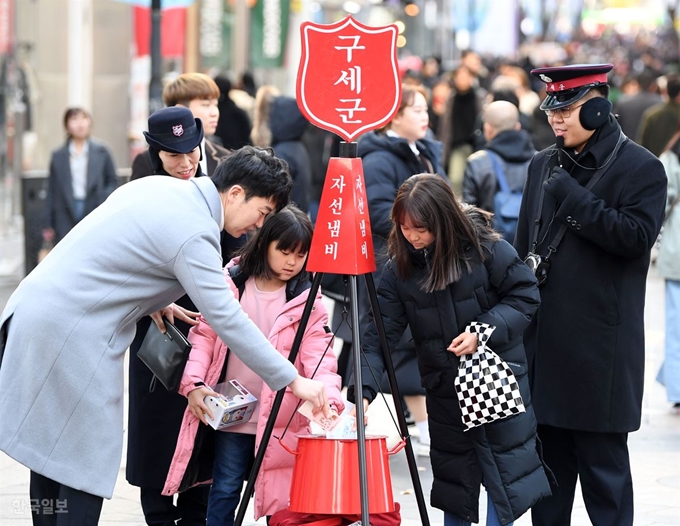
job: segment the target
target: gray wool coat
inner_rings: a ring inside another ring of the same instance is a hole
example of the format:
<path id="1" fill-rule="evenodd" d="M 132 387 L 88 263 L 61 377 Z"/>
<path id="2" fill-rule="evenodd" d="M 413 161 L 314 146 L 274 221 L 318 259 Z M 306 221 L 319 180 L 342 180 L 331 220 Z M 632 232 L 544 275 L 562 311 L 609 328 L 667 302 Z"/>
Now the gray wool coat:
<path id="1" fill-rule="evenodd" d="M 114 192 L 106 202 L 84 218 L 20 284 L 0 317 L 0 333 L 7 330 L 4 354 L 0 351 L 0 450 L 30 469 L 63 484 L 107 499 L 112 496 L 122 454 L 124 354 L 135 336 L 135 323 L 142 317 L 165 306 L 187 293 L 220 337 L 245 364 L 259 374 L 272 390 L 279 390 L 294 380 L 298 371 L 276 350 L 243 312 L 224 279 L 219 242 L 224 210 L 213 182 L 207 176 L 186 181 L 162 176 L 151 176 L 126 184 Z"/>

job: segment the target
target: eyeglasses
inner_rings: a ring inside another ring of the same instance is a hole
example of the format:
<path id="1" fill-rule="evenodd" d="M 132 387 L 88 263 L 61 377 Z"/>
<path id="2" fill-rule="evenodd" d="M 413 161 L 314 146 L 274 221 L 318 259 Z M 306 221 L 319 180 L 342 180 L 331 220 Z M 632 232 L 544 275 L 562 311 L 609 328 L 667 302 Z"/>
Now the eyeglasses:
<path id="1" fill-rule="evenodd" d="M 563 119 L 569 118 L 574 110 L 584 105 L 585 103 L 575 106 L 571 106 L 563 108 L 552 110 L 545 110 L 545 114 L 550 118 L 554 116 L 559 113 Z"/>

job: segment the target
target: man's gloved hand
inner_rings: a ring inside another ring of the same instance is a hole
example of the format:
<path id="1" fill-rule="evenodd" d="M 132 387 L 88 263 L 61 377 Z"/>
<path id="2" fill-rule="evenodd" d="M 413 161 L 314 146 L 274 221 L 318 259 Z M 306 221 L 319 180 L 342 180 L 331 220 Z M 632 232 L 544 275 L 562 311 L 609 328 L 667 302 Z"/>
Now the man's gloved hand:
<path id="1" fill-rule="evenodd" d="M 578 186 L 578 182 L 572 177 L 567 170 L 556 165 L 552 170 L 547 180 L 543 183 L 545 192 L 552 196 L 559 202 L 565 199 L 568 194 L 574 187 Z"/>

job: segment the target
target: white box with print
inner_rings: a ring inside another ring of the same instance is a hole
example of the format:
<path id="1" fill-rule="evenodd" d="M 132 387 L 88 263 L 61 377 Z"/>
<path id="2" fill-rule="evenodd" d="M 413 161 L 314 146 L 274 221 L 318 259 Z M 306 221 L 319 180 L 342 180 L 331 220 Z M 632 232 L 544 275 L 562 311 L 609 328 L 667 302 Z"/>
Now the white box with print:
<path id="1" fill-rule="evenodd" d="M 236 380 L 228 380 L 230 381 L 215 386 L 216 395 L 209 395 L 204 397 L 204 402 L 209 408 L 213 416 L 212 420 L 206 414 L 206 420 L 214 429 L 219 430 L 238 424 L 241 424 L 249 421 L 253 413 L 258 399 Z"/>

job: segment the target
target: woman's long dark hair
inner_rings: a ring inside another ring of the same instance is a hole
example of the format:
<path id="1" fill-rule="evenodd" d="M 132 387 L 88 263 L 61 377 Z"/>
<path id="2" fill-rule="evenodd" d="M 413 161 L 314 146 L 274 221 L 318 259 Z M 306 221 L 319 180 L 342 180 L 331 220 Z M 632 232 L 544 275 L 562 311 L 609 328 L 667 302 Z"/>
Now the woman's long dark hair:
<path id="1" fill-rule="evenodd" d="M 433 244 L 429 247 L 432 252 L 428 258 L 431 263 L 429 272 L 421 284 L 422 289 L 428 292 L 445 289 L 449 284 L 460 280 L 465 270 L 470 271 L 475 253 L 483 261 L 486 256 L 482 249 L 482 242 L 497 240 L 500 236 L 487 227 L 478 228 L 456 198 L 449 184 L 439 175 L 419 174 L 411 177 L 404 182 L 398 192 L 390 214 L 393 224 L 388 240 L 388 254 L 395 259 L 397 275 L 402 278 L 406 278 L 415 270 L 412 254 L 412 245 L 406 240 L 401 231 L 401 225 L 408 219 L 415 228 L 425 228 L 434 235 Z M 468 246 L 472 247 L 474 253 L 465 254 Z"/>
<path id="2" fill-rule="evenodd" d="M 292 251 L 297 250 L 308 254 L 311 244 L 313 229 L 310 219 L 306 214 L 294 205 L 289 204 L 277 212 L 268 216 L 259 232 L 249 240 L 239 253 L 241 257 L 240 262 L 241 267 L 247 275 L 270 280 L 274 275 L 268 261 L 268 248 L 271 242 L 276 241 L 276 248 L 285 251 Z M 303 280 L 309 278 L 305 263 L 298 277 Z"/>

